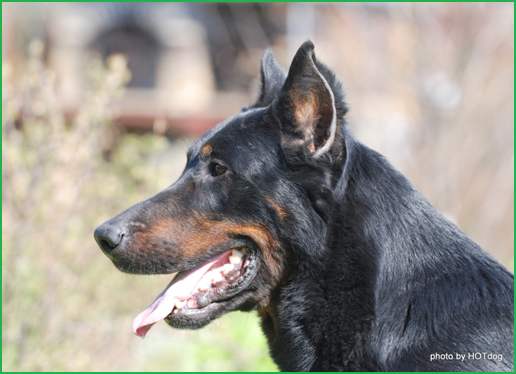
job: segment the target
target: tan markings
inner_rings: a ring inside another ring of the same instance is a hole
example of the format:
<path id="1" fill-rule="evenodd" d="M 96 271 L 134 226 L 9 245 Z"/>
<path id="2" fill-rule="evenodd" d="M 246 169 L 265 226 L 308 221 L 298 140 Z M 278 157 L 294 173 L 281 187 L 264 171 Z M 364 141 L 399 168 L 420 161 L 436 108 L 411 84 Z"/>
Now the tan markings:
<path id="1" fill-rule="evenodd" d="M 267 339 L 271 345 L 275 342 L 278 328 L 277 323 L 276 313 L 273 313 L 271 306 L 263 308 L 258 308 L 258 314 L 262 320 L 262 327 Z"/>
<path id="2" fill-rule="evenodd" d="M 213 248 L 214 244 L 221 245 L 226 241 L 236 236 L 245 236 L 251 238 L 259 247 L 265 259 L 271 277 L 275 279 L 279 279 L 284 260 L 278 244 L 271 235 L 269 231 L 264 225 L 254 224 L 236 224 L 223 221 L 205 221 L 201 223 L 199 221 L 197 226 L 203 230 L 198 230 L 187 237 L 183 237 L 183 248 L 194 248 L 196 253 L 202 252 L 209 248 Z"/>
<path id="3" fill-rule="evenodd" d="M 207 144 L 202 148 L 201 153 L 202 155 L 206 156 L 210 153 L 211 153 L 213 149 L 211 145 L 209 144 Z"/>
<path id="4" fill-rule="evenodd" d="M 301 96 L 292 95 L 291 91 L 292 102 L 292 106 L 294 109 L 294 115 L 298 129 L 302 132 L 304 140 L 308 145 L 308 147 L 312 152 L 316 150 L 316 145 L 314 144 L 313 133 L 315 125 L 319 118 L 319 105 L 316 94 L 308 93 L 307 95 Z"/>
<path id="5" fill-rule="evenodd" d="M 245 236 L 253 240 L 259 248 L 265 260 L 270 279 L 278 281 L 281 277 L 285 264 L 286 256 L 279 244 L 273 237 L 265 224 L 252 223 L 246 224 L 239 224 L 226 221 L 216 221 L 205 218 L 191 211 L 187 217 L 177 216 L 173 218 L 156 219 L 151 222 L 142 230 L 135 230 L 135 246 L 133 250 L 140 259 L 147 259 L 158 256 L 164 256 L 176 261 L 186 262 L 205 255 L 208 250 L 217 247 L 223 247 L 225 243 L 237 236 Z"/>
<path id="6" fill-rule="evenodd" d="M 286 210 L 282 207 L 276 204 L 271 198 L 270 198 L 265 199 L 269 202 L 276 211 L 278 215 L 282 220 L 289 216 Z"/>
<path id="7" fill-rule="evenodd" d="M 317 97 L 311 93 L 305 96 L 297 97 L 293 99 L 292 105 L 294 109 L 294 114 L 298 127 L 303 131 L 305 135 L 311 133 L 314 122 L 318 120 L 319 112 Z"/>

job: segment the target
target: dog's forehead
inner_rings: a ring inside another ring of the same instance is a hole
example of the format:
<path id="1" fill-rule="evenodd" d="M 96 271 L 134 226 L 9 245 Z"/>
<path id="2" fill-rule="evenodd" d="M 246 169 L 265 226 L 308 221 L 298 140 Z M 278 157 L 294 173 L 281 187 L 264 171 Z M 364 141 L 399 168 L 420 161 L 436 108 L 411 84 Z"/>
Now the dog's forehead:
<path id="1" fill-rule="evenodd" d="M 219 153 L 225 153 L 233 149 L 240 148 L 240 149 L 249 147 L 253 148 L 258 147 L 266 141 L 270 134 L 265 125 L 267 121 L 265 117 L 263 108 L 256 108 L 243 111 L 236 115 L 231 117 L 220 123 L 211 130 L 201 136 L 191 147 L 188 152 L 190 157 L 215 151 Z"/>

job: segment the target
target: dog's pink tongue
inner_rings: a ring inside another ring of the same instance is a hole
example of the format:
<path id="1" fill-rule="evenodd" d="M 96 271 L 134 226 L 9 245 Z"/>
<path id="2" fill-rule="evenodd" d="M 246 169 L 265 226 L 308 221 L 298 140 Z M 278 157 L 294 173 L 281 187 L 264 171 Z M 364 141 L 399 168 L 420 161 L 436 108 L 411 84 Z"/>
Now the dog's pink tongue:
<path id="1" fill-rule="evenodd" d="M 186 299 L 193 293 L 198 282 L 210 268 L 224 257 L 229 257 L 231 251 L 220 254 L 200 267 L 187 273 L 179 274 L 173 279 L 161 294 L 157 297 L 153 303 L 136 317 L 132 324 L 132 330 L 137 336 L 144 337 L 150 329 L 152 325 L 168 316 L 172 311 L 174 307 L 176 299 L 181 301 Z"/>

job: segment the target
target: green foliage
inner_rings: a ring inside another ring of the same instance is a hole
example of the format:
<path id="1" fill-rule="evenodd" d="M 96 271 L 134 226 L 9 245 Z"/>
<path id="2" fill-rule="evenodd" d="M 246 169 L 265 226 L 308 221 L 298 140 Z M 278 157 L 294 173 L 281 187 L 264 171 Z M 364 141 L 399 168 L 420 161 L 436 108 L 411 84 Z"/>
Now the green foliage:
<path id="1" fill-rule="evenodd" d="M 149 197 L 173 182 L 184 165 L 185 146 L 150 134 L 142 136 L 126 135 L 107 163 L 101 156 L 101 142 L 112 121 L 110 104 L 122 94 L 130 75 L 123 56 L 112 56 L 105 67 L 100 61 L 93 61 L 90 68 L 91 90 L 73 121 L 65 121 L 55 90 L 55 74 L 42 64 L 43 44 L 34 41 L 29 48 L 30 58 L 17 86 L 13 81 L 12 67 L 4 65 L 2 80 L 2 273 L 2 369 L 7 371 L 116 370 L 167 370 L 274 370 L 255 314 L 232 313 L 200 331 L 180 331 L 171 329 L 163 323 L 156 325 L 144 341 L 134 336 L 130 328 L 132 319 L 151 302 L 170 280 L 171 276 L 130 276 L 118 272 L 98 248 L 92 236 L 95 227 L 132 204 Z"/>
<path id="2" fill-rule="evenodd" d="M 143 348 L 139 359 L 146 361 L 145 368 L 152 371 L 161 370 L 166 367 L 174 371 L 277 371 L 276 367 L 268 356 L 256 316 L 250 313 L 234 312 L 225 316 L 199 331 L 191 331 L 185 332 L 174 330 L 170 332 L 168 327 L 160 326 L 153 327 L 147 338 L 137 344 L 138 349 Z"/>

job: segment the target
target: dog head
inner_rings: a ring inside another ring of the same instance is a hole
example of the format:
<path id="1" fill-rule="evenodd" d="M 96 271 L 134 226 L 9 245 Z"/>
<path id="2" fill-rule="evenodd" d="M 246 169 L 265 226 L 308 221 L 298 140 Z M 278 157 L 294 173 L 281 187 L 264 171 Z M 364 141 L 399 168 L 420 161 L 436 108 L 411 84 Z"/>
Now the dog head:
<path id="1" fill-rule="evenodd" d="M 183 328 L 199 328 L 228 311 L 267 308 L 275 294 L 304 256 L 323 256 L 326 229 L 332 207 L 332 190 L 341 172 L 345 159 L 345 147 L 342 134 L 346 109 L 339 84 L 332 72 L 316 60 L 311 41 L 300 46 L 287 75 L 276 62 L 270 50 L 265 53 L 261 63 L 261 90 L 256 103 L 220 124 L 197 140 L 188 151 L 187 164 L 178 181 L 160 193 L 130 208 L 98 227 L 95 232 L 95 239 L 103 251 L 121 271 L 140 274 L 178 274 L 152 304 L 135 319 L 132 330 L 143 337 L 152 325 L 162 319 L 172 326 Z"/>

